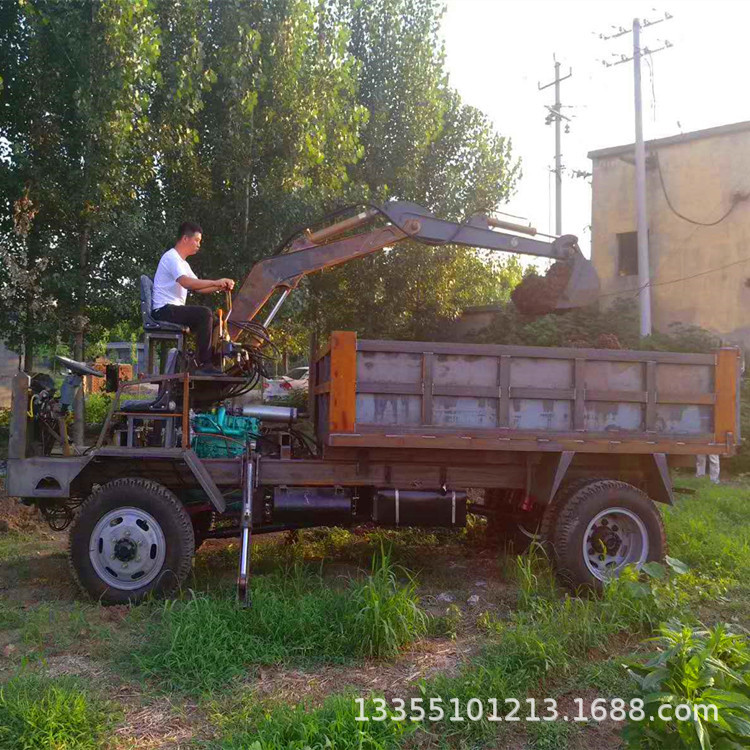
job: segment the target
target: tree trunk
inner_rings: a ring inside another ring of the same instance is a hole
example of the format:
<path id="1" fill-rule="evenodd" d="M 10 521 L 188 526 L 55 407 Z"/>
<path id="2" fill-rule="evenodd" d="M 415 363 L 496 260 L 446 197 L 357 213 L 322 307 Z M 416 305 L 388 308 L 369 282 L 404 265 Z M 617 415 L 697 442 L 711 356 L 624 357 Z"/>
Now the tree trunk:
<path id="1" fill-rule="evenodd" d="M 79 277 L 77 321 L 74 348 L 74 359 L 82 362 L 84 358 L 85 332 L 86 322 L 86 287 L 88 276 L 89 244 L 90 230 L 87 224 L 82 230 L 80 238 L 79 257 Z M 84 442 L 85 408 L 83 386 L 77 392 L 74 400 L 73 409 L 74 420 L 73 431 L 73 441 L 78 446 L 83 446 Z"/>
<path id="2" fill-rule="evenodd" d="M 25 314 L 23 340 L 23 370 L 31 375 L 34 367 L 34 334 L 33 327 L 34 323 L 33 310 L 29 299 L 27 298 Z"/>
<path id="3" fill-rule="evenodd" d="M 35 327 L 34 307 L 33 306 L 36 290 L 27 286 L 24 302 L 23 335 L 23 368 L 26 373 L 31 374 L 34 367 L 34 353 L 37 334 Z M 26 242 L 26 263 L 27 279 L 32 278 L 38 257 L 37 248 L 37 233 L 32 231 Z"/>

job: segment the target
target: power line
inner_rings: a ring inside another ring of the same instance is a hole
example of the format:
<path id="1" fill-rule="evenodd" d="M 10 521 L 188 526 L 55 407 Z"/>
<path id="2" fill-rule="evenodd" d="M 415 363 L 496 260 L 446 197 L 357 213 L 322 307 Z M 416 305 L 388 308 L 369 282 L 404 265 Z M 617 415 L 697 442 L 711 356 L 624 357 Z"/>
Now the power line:
<path id="1" fill-rule="evenodd" d="M 657 169 L 663 194 L 668 206 L 673 213 L 680 218 L 694 225 L 707 227 L 716 226 L 727 218 L 739 204 L 750 198 L 750 193 L 744 192 L 736 192 L 732 195 L 730 208 L 718 219 L 711 222 L 704 222 L 692 219 L 686 216 L 680 212 L 673 206 L 666 188 L 659 157 L 657 153 L 656 158 Z"/>
<path id="2" fill-rule="evenodd" d="M 750 255 L 746 257 L 718 267 L 709 269 L 686 276 L 661 282 L 649 282 L 648 287 L 664 286 L 673 284 L 712 274 L 743 263 L 750 261 Z M 597 297 L 599 298 L 622 295 L 633 293 L 637 296 L 643 291 L 644 287 L 637 287 L 631 289 L 614 291 L 601 294 Z"/>

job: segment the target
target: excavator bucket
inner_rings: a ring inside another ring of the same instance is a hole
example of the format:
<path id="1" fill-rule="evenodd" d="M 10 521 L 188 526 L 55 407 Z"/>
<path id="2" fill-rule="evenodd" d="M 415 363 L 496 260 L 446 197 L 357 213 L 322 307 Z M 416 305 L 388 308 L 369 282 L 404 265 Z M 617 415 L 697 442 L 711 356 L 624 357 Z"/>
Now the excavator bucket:
<path id="1" fill-rule="evenodd" d="M 597 273 L 591 261 L 586 259 L 579 251 L 566 263 L 570 264 L 570 275 L 566 286 L 556 302 L 555 309 L 561 310 L 588 306 L 596 301 L 600 293 L 600 281 Z"/>
<path id="2" fill-rule="evenodd" d="M 570 254 L 567 259 L 556 261 L 544 276 L 529 275 L 512 291 L 511 298 L 515 306 L 522 314 L 530 316 L 540 316 L 556 311 L 584 307 L 594 303 L 599 296 L 600 284 L 598 276 L 591 262 L 583 256 L 576 245 L 569 244 Z M 567 240 L 566 236 L 559 240 Z"/>

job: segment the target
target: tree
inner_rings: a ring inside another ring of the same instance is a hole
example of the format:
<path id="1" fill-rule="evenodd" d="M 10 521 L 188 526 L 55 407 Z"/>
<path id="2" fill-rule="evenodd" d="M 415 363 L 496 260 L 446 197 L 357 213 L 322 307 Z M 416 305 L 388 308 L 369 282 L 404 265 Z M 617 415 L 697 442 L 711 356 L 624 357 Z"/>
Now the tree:
<path id="1" fill-rule="evenodd" d="M 436 0 L 376 0 L 367 3 L 346 0 L 352 32 L 349 49 L 359 62 L 359 98 L 370 114 L 362 130 L 363 158 L 349 169 L 353 183 L 363 183 L 362 192 L 377 199 L 391 197 L 419 202 L 443 217 L 461 221 L 477 212 L 490 213 L 510 197 L 520 173 L 520 164 L 513 159 L 510 142 L 495 132 L 488 119 L 476 109 L 465 106 L 448 84 L 439 30 L 442 8 Z M 486 262 L 486 255 L 453 247 L 435 249 L 404 241 L 394 249 L 327 272 L 311 279 L 306 314 L 321 334 L 336 328 L 354 328 L 371 337 L 434 338 L 445 330 L 445 320 L 455 317 L 463 306 L 504 300 L 509 286 L 520 281 L 520 267 L 516 261 Z"/>
<path id="2" fill-rule="evenodd" d="M 25 0 L 3 14 L 3 41 L 9 44 L 2 57 L 5 105 L 0 130 L 11 146 L 10 173 L 26 184 L 42 220 L 33 226 L 28 238 L 29 249 L 39 246 L 51 248 L 55 267 L 44 279 L 44 287 L 57 302 L 57 318 L 75 337 L 74 357 L 83 359 L 86 330 L 98 315 L 111 316 L 121 298 L 118 279 L 132 277 L 137 248 L 128 247 L 128 232 L 137 220 L 137 192 L 153 167 L 147 151 L 148 111 L 160 41 L 147 0 L 110 0 L 70 3 L 59 0 Z M 76 442 L 82 442 L 83 408 L 82 397 L 76 401 Z"/>

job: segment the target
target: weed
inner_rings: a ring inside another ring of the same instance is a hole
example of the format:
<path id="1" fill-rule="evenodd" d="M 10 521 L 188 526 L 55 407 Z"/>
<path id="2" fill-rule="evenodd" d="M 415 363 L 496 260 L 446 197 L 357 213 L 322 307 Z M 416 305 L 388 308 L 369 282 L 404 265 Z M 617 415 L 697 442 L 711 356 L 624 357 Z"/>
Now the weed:
<path id="1" fill-rule="evenodd" d="M 9 630 L 19 628 L 23 625 L 24 621 L 23 615 L 20 609 L 0 600 L 0 631 L 5 630 Z"/>
<path id="2" fill-rule="evenodd" d="M 217 596 L 192 593 L 186 598 L 154 605 L 153 615 L 146 628 L 146 638 L 132 658 L 142 673 L 159 681 L 164 688 L 194 692 L 209 691 L 246 671 L 248 665 L 259 664 L 307 665 L 320 662 L 343 663 L 359 656 L 381 656 L 394 654 L 405 644 L 427 631 L 427 617 L 418 607 L 412 579 L 405 585 L 399 584 L 393 567 L 385 555 L 373 563 L 372 575 L 361 582 L 354 581 L 344 590 L 332 588 L 322 578 L 298 564 L 282 573 L 253 578 L 251 609 L 238 608 L 232 592 Z"/>
<path id="3" fill-rule="evenodd" d="M 0 688 L 0 749 L 5 750 L 36 750 L 40 748 L 52 748 L 56 750 L 92 750 L 100 746 L 100 739 L 108 722 L 104 707 L 91 697 L 76 681 L 69 678 L 50 679 L 32 675 L 24 675 L 13 679 Z"/>
<path id="4" fill-rule="evenodd" d="M 681 478 L 680 483 L 696 488 L 699 493 L 686 499 L 680 499 L 675 506 L 664 511 L 664 519 L 672 553 L 704 575 L 740 581 L 750 578 L 750 526 L 748 522 L 747 487 L 717 486 L 707 486 L 699 480 Z"/>
<path id="5" fill-rule="evenodd" d="M 359 583 L 353 583 L 352 598 L 356 613 L 355 619 L 360 639 L 359 653 L 372 657 L 383 657 L 394 656 L 404 645 L 426 633 L 428 620 L 427 614 L 419 608 L 415 582 L 404 569 L 393 566 L 387 553 L 381 548 L 380 554 L 373 558 L 371 572 L 367 579 Z M 408 579 L 405 585 L 399 584 L 396 574 L 399 570 Z"/>
<path id="6" fill-rule="evenodd" d="M 629 747 L 643 750 L 672 747 L 677 748 L 746 747 L 750 738 L 750 644 L 745 636 L 731 634 L 726 625 L 720 624 L 709 630 L 697 630 L 674 622 L 660 628 L 660 635 L 656 640 L 660 652 L 644 664 L 629 663 L 630 673 L 637 682 L 644 704 L 645 715 L 651 717 L 650 721 L 630 721 L 622 733 Z M 660 711 L 667 706 L 669 716 L 680 718 L 677 708 L 681 704 L 691 709 L 687 720 L 663 719 Z M 696 714 L 691 711 L 697 705 L 715 707 L 714 714 Z"/>
<path id="7" fill-rule="evenodd" d="M 338 750 L 394 750 L 401 747 L 404 739 L 415 731 L 416 726 L 408 721 L 391 721 L 389 712 L 385 721 L 357 721 L 357 716 L 374 716 L 378 714 L 372 699 L 365 702 L 362 709 L 353 696 L 335 695 L 330 697 L 318 708 L 311 708 L 302 703 L 293 707 L 285 705 L 252 705 L 245 711 L 220 721 L 227 729 L 223 739 L 210 746 L 224 750 L 323 750 L 331 748 Z"/>
<path id="8" fill-rule="evenodd" d="M 530 742 L 529 747 L 535 750 L 561 750 L 568 746 L 568 741 L 576 730 L 575 725 L 561 721 L 549 722 L 541 721 L 543 722 L 529 722 L 527 729 L 529 734 Z"/>
<path id="9" fill-rule="evenodd" d="M 460 608 L 456 604 L 451 604 L 445 609 L 445 614 L 429 617 L 427 625 L 427 635 L 434 637 L 447 637 L 453 640 L 457 637 L 459 628 L 463 620 L 463 614 Z"/>

